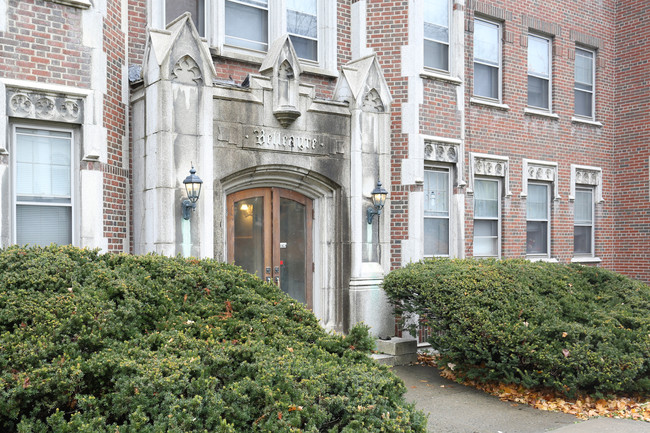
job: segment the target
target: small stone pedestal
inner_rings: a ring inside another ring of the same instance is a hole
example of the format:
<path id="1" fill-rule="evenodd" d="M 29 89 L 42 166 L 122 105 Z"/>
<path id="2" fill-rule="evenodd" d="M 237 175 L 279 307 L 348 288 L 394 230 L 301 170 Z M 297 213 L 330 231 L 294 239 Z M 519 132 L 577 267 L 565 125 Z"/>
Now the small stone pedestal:
<path id="1" fill-rule="evenodd" d="M 417 361 L 417 341 L 413 339 L 394 337 L 389 340 L 376 340 L 377 348 L 378 353 L 370 356 L 379 363 L 392 366 L 399 365 L 406 365 Z"/>

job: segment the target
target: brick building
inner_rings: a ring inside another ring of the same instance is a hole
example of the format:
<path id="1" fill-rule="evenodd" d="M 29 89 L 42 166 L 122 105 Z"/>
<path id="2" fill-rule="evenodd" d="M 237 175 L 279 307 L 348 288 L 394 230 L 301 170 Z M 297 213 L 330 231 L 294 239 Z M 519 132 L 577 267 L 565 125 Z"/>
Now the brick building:
<path id="1" fill-rule="evenodd" d="M 392 333 L 391 313 L 380 288 L 384 273 L 427 256 L 517 257 L 603 266 L 650 282 L 650 27 L 650 7 L 645 0 L 601 0 L 596 2 L 515 0 L 183 0 L 0 0 L 0 237 L 1 245 L 67 243 L 110 251 L 192 255 L 234 262 L 274 283 L 313 309 L 326 327 L 342 330 L 363 319 L 379 335 Z M 184 180 L 193 166 L 203 182 L 198 203 L 183 216 Z M 380 180 L 389 194 L 380 217 L 372 213 L 371 193 Z"/>

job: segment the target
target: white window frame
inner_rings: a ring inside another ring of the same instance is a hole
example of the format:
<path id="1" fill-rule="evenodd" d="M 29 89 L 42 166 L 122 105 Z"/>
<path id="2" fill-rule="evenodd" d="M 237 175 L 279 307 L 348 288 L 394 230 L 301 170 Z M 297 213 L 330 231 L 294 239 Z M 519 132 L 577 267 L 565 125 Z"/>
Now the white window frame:
<path id="1" fill-rule="evenodd" d="M 474 180 L 474 187 L 473 191 L 474 199 L 474 222 L 473 247 L 476 243 L 475 240 L 477 237 L 475 231 L 477 220 L 482 221 L 497 221 L 497 255 L 478 255 L 474 254 L 474 257 L 482 257 L 501 258 L 502 228 L 502 180 L 498 177 L 476 177 Z M 476 206 L 476 182 L 482 182 L 480 181 L 491 182 L 495 182 L 497 185 L 497 203 L 498 205 L 497 218 L 477 217 L 475 212 Z"/>
<path id="2" fill-rule="evenodd" d="M 16 166 L 17 146 L 17 129 L 35 129 L 58 132 L 65 132 L 70 134 L 70 156 L 71 160 L 70 169 L 70 203 L 64 203 L 48 204 L 44 203 L 38 204 L 46 206 L 67 207 L 71 208 L 71 245 L 77 245 L 77 235 L 76 195 L 75 186 L 77 183 L 77 175 L 78 169 L 76 148 L 77 134 L 74 128 L 65 128 L 39 124 L 23 123 L 15 123 L 11 125 L 11 143 L 12 147 L 11 152 L 11 210 L 12 232 L 12 243 L 17 244 L 17 228 L 16 211 L 17 205 L 22 205 L 29 204 L 29 202 L 18 202 L 17 195 L 15 186 L 17 181 L 16 176 L 17 170 Z"/>
<path id="3" fill-rule="evenodd" d="M 429 171 L 442 172 L 446 173 L 448 180 L 448 189 L 447 196 L 448 200 L 447 207 L 447 217 L 437 216 L 428 216 L 424 215 L 425 206 L 422 207 L 423 227 L 423 239 L 425 238 L 424 233 L 425 229 L 424 220 L 429 219 L 446 219 L 448 222 L 448 231 L 447 235 L 448 241 L 448 249 L 447 254 L 423 254 L 424 257 L 451 257 L 451 234 L 452 230 L 451 226 L 452 222 L 451 217 L 451 208 L 452 180 L 452 168 L 447 166 L 435 165 L 425 165 L 424 172 Z M 426 196 L 424 200 L 427 200 Z"/>
<path id="4" fill-rule="evenodd" d="M 576 211 L 575 210 L 575 205 L 576 201 L 574 201 L 574 240 L 575 238 L 575 227 L 583 226 L 584 227 L 591 227 L 591 233 L 590 246 L 591 251 L 586 253 L 576 253 L 575 248 L 575 240 L 574 245 L 573 253 L 574 257 L 595 257 L 595 200 L 596 188 L 592 186 L 585 186 L 581 185 L 575 187 L 576 197 L 578 192 L 589 192 L 591 195 L 590 205 L 591 207 L 591 220 L 589 224 L 583 224 L 585 223 L 578 224 L 575 220 Z"/>
<path id="5" fill-rule="evenodd" d="M 337 52 L 337 2 L 332 0 L 318 0 L 318 62 L 300 58 L 303 71 L 316 74 L 338 77 Z M 217 55 L 237 60 L 261 64 L 267 53 L 260 51 L 233 46 L 225 43 L 225 0 L 204 0 L 205 37 Z M 269 33 L 268 40 L 269 48 L 276 39 L 287 33 L 286 0 L 269 0 L 268 25 Z M 164 29 L 166 24 L 165 17 L 165 0 L 149 0 L 151 6 L 149 10 L 149 23 L 153 28 Z"/>
<path id="6" fill-rule="evenodd" d="M 529 253 L 528 250 L 528 236 L 526 236 L 526 256 L 529 258 L 540 258 L 545 259 L 551 257 L 551 218 L 552 194 L 551 196 L 552 185 L 547 182 L 539 182 L 529 181 L 527 185 L 541 185 L 546 187 L 547 193 L 547 200 L 546 219 L 528 219 L 528 209 L 526 206 L 526 224 L 527 226 L 529 221 L 537 222 L 542 221 L 546 221 L 547 230 L 546 243 L 546 248 L 547 252 L 545 254 Z M 527 195 L 527 207 L 531 195 Z"/>
<path id="7" fill-rule="evenodd" d="M 528 104 L 528 98 L 529 88 L 527 82 L 527 106 L 535 110 L 539 110 L 545 112 L 552 112 L 553 102 L 552 98 L 553 80 L 553 63 L 552 52 L 553 42 L 552 38 L 533 33 L 530 33 L 526 36 L 528 37 L 527 50 L 527 56 L 528 58 L 530 47 L 530 38 L 535 38 L 545 40 L 548 44 L 548 66 L 549 74 L 547 78 L 538 74 L 531 73 L 531 72 L 527 66 L 527 77 L 530 76 L 541 79 L 548 80 L 548 107 L 541 107 Z"/>
<path id="8" fill-rule="evenodd" d="M 425 65 L 424 66 L 425 71 L 430 71 L 441 74 L 448 75 L 452 74 L 453 51 L 452 47 L 453 35 L 453 3 L 451 0 L 447 0 L 447 7 L 448 15 L 447 20 L 448 38 L 447 42 L 440 41 L 424 37 L 424 27 L 425 23 L 424 18 L 424 9 L 427 5 L 423 5 L 421 22 L 422 30 L 422 53 L 423 65 L 424 63 L 424 54 L 425 40 L 426 40 L 443 45 L 447 45 L 447 63 L 448 67 L 447 70 Z"/>
<path id="9" fill-rule="evenodd" d="M 580 51 L 592 54 L 591 55 L 592 71 L 591 83 L 592 89 L 593 90 L 589 91 L 582 89 L 576 88 L 575 73 L 574 74 L 574 116 L 579 118 L 591 120 L 595 119 L 595 99 L 596 67 L 596 52 L 597 51 L 579 46 L 575 48 L 574 65 L 574 69 L 576 64 L 575 58 L 576 60 L 579 54 L 577 53 Z M 581 92 L 591 94 L 591 115 L 587 116 L 580 114 L 576 113 L 575 108 L 575 92 Z"/>
<path id="10" fill-rule="evenodd" d="M 498 63 L 496 67 L 498 71 L 497 98 L 479 95 L 475 94 L 476 84 L 476 75 L 475 71 L 476 69 L 475 65 L 477 63 L 491 67 L 495 67 L 495 65 L 476 59 L 476 43 L 473 44 L 473 77 L 474 83 L 472 91 L 474 98 L 481 98 L 490 101 L 496 101 L 501 104 L 502 100 L 502 35 L 502 24 L 499 22 L 479 17 L 475 17 L 475 23 L 478 21 L 497 27 L 498 43 Z"/>

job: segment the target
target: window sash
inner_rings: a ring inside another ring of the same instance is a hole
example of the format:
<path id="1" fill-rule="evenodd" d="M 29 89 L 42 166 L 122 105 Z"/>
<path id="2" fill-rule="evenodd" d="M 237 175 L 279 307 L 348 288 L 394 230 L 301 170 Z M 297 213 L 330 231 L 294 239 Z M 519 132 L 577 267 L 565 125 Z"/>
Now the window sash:
<path id="1" fill-rule="evenodd" d="M 165 25 L 175 19 L 186 11 L 191 13 L 192 17 L 191 17 L 200 36 L 205 36 L 205 25 L 206 17 L 204 0 L 165 0 Z"/>
<path id="2" fill-rule="evenodd" d="M 528 187 L 527 206 L 527 234 L 526 253 L 529 255 L 549 255 L 550 233 L 550 187 L 546 184 L 529 183 Z"/>
<path id="3" fill-rule="evenodd" d="M 449 256 L 450 196 L 450 171 L 446 169 L 430 168 L 425 168 L 424 185 L 424 193 L 425 197 L 424 210 L 424 255 L 428 257 L 435 256 Z"/>
<path id="4" fill-rule="evenodd" d="M 225 43 L 236 47 L 261 51 L 267 51 L 269 40 L 269 11 L 268 0 L 225 0 Z M 252 29 L 255 33 L 249 33 Z"/>
<path id="5" fill-rule="evenodd" d="M 575 114 L 582 117 L 593 118 L 595 105 L 594 93 L 595 71 L 595 54 L 593 51 L 577 48 L 575 50 L 574 92 L 574 98 Z"/>
<path id="6" fill-rule="evenodd" d="M 549 110 L 551 106 L 551 73 L 552 69 L 551 60 L 551 40 L 547 38 L 535 35 L 529 34 L 528 39 L 528 105 L 534 107 Z"/>
<path id="7" fill-rule="evenodd" d="M 449 0 L 429 0 L 424 3 L 424 66 L 435 69 L 447 72 L 449 71 L 450 43 L 450 13 Z"/>
<path id="8" fill-rule="evenodd" d="M 14 155 L 12 162 L 13 174 L 13 194 L 14 208 L 13 231 L 14 241 L 19 244 L 46 245 L 51 243 L 64 244 L 72 244 L 73 212 L 73 198 L 72 194 L 73 182 L 72 164 L 73 148 L 73 135 L 71 131 L 23 126 L 16 126 L 13 133 Z"/>
<path id="9" fill-rule="evenodd" d="M 500 238 L 501 234 L 500 225 L 501 212 L 500 195 L 500 181 L 488 179 L 475 179 L 474 184 L 474 229 L 473 240 L 474 256 L 479 257 L 496 257 L 500 256 Z"/>
<path id="10" fill-rule="evenodd" d="M 474 32 L 474 95 L 497 100 L 501 100 L 501 37 L 500 39 L 501 28 L 500 24 L 479 19 L 475 19 Z"/>
<path id="11" fill-rule="evenodd" d="M 589 188 L 576 189 L 574 204 L 574 255 L 594 255 L 594 227 L 595 223 L 594 214 L 594 210 L 593 189 Z"/>

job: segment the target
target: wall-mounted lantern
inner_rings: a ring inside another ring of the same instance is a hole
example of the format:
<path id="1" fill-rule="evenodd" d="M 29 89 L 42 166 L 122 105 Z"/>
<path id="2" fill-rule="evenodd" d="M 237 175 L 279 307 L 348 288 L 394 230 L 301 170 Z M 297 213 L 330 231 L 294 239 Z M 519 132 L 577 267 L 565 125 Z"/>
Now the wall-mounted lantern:
<path id="1" fill-rule="evenodd" d="M 374 215 L 380 215 L 385 204 L 388 193 L 382 186 L 381 182 L 378 180 L 376 187 L 371 193 L 373 207 L 368 207 L 366 214 L 368 224 L 372 224 L 372 222 Z"/>
<path id="2" fill-rule="evenodd" d="M 196 175 L 196 171 L 193 166 L 190 171 L 190 175 L 185 178 L 183 182 L 185 186 L 186 191 L 188 199 L 184 200 L 182 203 L 182 212 L 184 220 L 189 220 L 191 216 L 190 210 L 194 211 L 196 207 L 196 203 L 199 198 L 203 181 Z"/>

